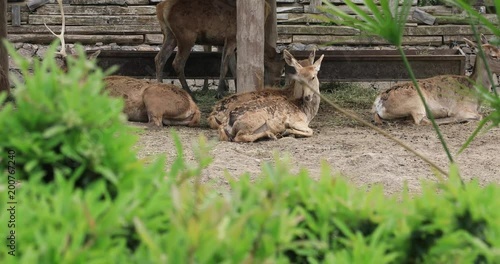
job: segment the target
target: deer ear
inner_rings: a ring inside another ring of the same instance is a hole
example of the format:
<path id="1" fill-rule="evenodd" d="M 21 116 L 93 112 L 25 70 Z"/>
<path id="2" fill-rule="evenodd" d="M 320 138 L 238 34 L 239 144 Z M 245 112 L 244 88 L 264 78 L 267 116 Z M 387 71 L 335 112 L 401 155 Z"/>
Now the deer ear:
<path id="1" fill-rule="evenodd" d="M 485 35 L 483 34 L 482 33 L 480 37 L 482 44 L 488 44 L 489 42 Z"/>
<path id="2" fill-rule="evenodd" d="M 296 70 L 299 69 L 303 68 L 293 56 L 288 50 L 284 50 L 283 52 L 283 56 L 285 60 L 288 65 L 294 67 Z"/>
<path id="3" fill-rule="evenodd" d="M 313 49 L 310 54 L 308 58 L 308 61 L 309 59 L 311 65 L 314 64 L 314 61 L 316 49 Z"/>
<path id="4" fill-rule="evenodd" d="M 96 59 L 99 55 L 101 52 L 101 50 L 98 50 L 93 53 L 87 56 L 87 59 L 92 60 Z"/>
<path id="5" fill-rule="evenodd" d="M 319 72 L 322 61 L 324 57 L 324 54 L 321 55 L 321 56 L 313 65 L 317 73 L 318 72 Z"/>
<path id="6" fill-rule="evenodd" d="M 473 48 L 477 47 L 476 43 L 475 43 L 472 41 L 466 38 L 464 38 L 464 40 L 466 43 L 468 45 Z"/>

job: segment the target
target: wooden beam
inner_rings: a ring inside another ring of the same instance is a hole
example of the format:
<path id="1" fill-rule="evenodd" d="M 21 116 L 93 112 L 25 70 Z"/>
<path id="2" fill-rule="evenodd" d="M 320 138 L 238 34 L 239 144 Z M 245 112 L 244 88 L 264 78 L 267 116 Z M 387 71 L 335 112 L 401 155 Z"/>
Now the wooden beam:
<path id="1" fill-rule="evenodd" d="M 21 24 L 21 15 L 20 6 L 18 5 L 12 5 L 12 26 L 20 26 Z"/>
<path id="2" fill-rule="evenodd" d="M 10 86 L 8 78 L 9 65 L 8 60 L 8 55 L 5 47 L 3 44 L 3 40 L 7 38 L 7 0 L 0 0 L 0 92 L 6 91 L 4 92 L 10 93 Z"/>
<path id="3" fill-rule="evenodd" d="M 317 7 L 321 6 L 322 5 L 322 1 L 320 0 L 311 0 L 310 3 L 310 7 L 309 12 L 312 13 L 320 13 L 320 11 Z"/>
<path id="4" fill-rule="evenodd" d="M 237 1 L 237 58 L 237 89 L 238 93 L 256 90 L 259 84 L 263 83 L 264 77 L 264 14 L 265 0 L 261 0 L 259 1 Z"/>
<path id="5" fill-rule="evenodd" d="M 277 16 L 276 9 L 277 7 L 276 0 L 266 0 L 267 5 L 268 4 L 270 8 L 270 12 L 266 20 L 265 27 L 265 39 L 266 43 L 274 48 L 276 48 L 276 43 L 278 38 L 277 33 Z"/>

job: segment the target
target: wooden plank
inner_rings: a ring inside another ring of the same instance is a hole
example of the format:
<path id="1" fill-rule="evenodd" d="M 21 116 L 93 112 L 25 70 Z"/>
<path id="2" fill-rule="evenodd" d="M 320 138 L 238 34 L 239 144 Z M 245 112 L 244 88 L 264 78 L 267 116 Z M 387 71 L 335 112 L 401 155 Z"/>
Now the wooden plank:
<path id="1" fill-rule="evenodd" d="M 408 79 L 408 73 L 397 50 L 336 50 L 334 51 L 317 51 L 325 56 L 318 77 L 321 81 L 379 81 Z M 446 74 L 464 75 L 465 57 L 456 50 L 438 50 L 410 51 L 406 50 L 405 52 L 417 78 L 426 78 L 437 75 Z M 129 76 L 144 77 L 150 76 L 154 78 L 155 74 L 154 58 L 158 52 L 152 51 L 122 51 L 102 50 L 97 62 L 100 67 L 106 69 L 113 65 L 121 66 L 116 74 Z M 192 52 L 186 64 L 185 73 L 188 78 L 218 77 L 221 58 L 221 52 Z M 178 78 L 171 66 L 175 55 L 175 51 L 167 61 L 163 76 Z M 308 57 L 310 51 L 290 51 L 296 59 L 304 59 Z M 211 67 L 204 66 L 211 65 Z"/>
<path id="2" fill-rule="evenodd" d="M 66 0 L 64 4 L 79 5 L 123 5 L 121 6 L 130 5 L 145 5 L 149 4 L 149 0 Z"/>
<path id="3" fill-rule="evenodd" d="M 404 30 L 404 34 L 410 36 L 422 36 L 443 35 L 443 36 L 450 35 L 472 35 L 473 33 L 472 28 L 468 25 L 441 25 L 437 26 L 428 26 L 406 27 Z M 478 29 L 480 33 L 489 33 L 489 30 L 483 27 Z"/>
<path id="4" fill-rule="evenodd" d="M 469 25 L 470 22 L 471 24 L 471 19 L 467 17 L 459 15 L 454 15 L 450 16 L 436 16 L 436 24 L 454 24 Z M 496 15 L 497 14 L 483 14 L 481 15 L 492 23 L 498 25 L 499 23 L 498 19 Z M 478 20 L 472 20 L 473 23 L 478 24 Z"/>
<path id="5" fill-rule="evenodd" d="M 293 39 L 293 35 L 285 35 L 279 34 L 278 36 L 277 43 L 286 44 L 292 43 Z"/>
<path id="6" fill-rule="evenodd" d="M 12 26 L 20 26 L 21 24 L 21 19 L 20 6 L 18 5 L 13 5 L 12 8 L 12 23 L 11 21 Z M 0 0 L 1 1 L 3 0 Z"/>
<path id="7" fill-rule="evenodd" d="M 144 41 L 144 35 L 65 35 L 66 43 L 71 43 L 94 44 L 99 42 L 106 43 L 112 43 L 133 45 L 142 44 Z M 55 38 L 54 36 L 50 34 L 22 34 L 8 35 L 9 41 L 14 42 L 20 42 L 38 44 L 48 44 L 52 42 Z"/>
<path id="8" fill-rule="evenodd" d="M 383 39 L 379 37 L 362 35 L 358 36 L 341 36 L 323 35 L 325 36 L 317 35 L 293 35 L 293 42 L 298 42 L 306 44 L 317 44 L 340 45 L 388 45 L 388 43 Z M 443 38 L 440 36 L 404 36 L 403 39 L 403 45 L 424 45 L 439 46 L 443 44 Z"/>
<path id="9" fill-rule="evenodd" d="M 308 26 L 302 25 L 278 25 L 278 34 L 287 34 L 318 35 L 358 35 L 360 31 L 356 29 L 350 27 L 344 26 L 324 26 L 312 25 Z"/>
<path id="10" fill-rule="evenodd" d="M 101 25 L 79 26 L 66 26 L 66 32 L 69 34 L 135 34 L 139 33 L 144 34 L 161 34 L 160 26 L 153 26 L 149 24 L 145 24 L 143 25 L 129 25 L 125 26 L 117 25 Z M 42 25 L 37 25 L 33 26 L 29 25 L 24 25 L 20 27 L 15 27 L 9 26 L 8 29 L 9 34 L 48 33 L 48 31 L 46 27 Z M 58 25 L 51 25 L 50 28 L 56 32 L 60 32 L 62 26 Z"/>
<path id="11" fill-rule="evenodd" d="M 30 11 L 33 11 L 42 6 L 50 2 L 49 0 L 30 0 L 29 2 L 28 0 L 27 6 Z"/>
<path id="12" fill-rule="evenodd" d="M 21 12 L 21 24 L 26 24 L 28 21 L 28 14 L 26 13 Z M 12 21 L 12 14 L 9 10 L 9 12 L 7 12 L 7 21 L 10 22 Z"/>
<path id="13" fill-rule="evenodd" d="M 465 43 L 464 38 L 471 39 L 469 40 L 474 40 L 476 36 L 472 35 L 449 35 L 447 36 L 443 36 L 443 43 L 447 45 L 455 43 Z M 485 33 L 485 35 L 488 39 L 494 36 L 495 35 L 488 34 L 487 36 Z"/>
<path id="14" fill-rule="evenodd" d="M 309 13 L 318 13 L 321 11 L 317 8 L 320 7 L 322 5 L 322 1 L 320 0 L 310 0 L 310 4 Z"/>
<path id="15" fill-rule="evenodd" d="M 442 15 L 440 16 L 447 15 L 455 15 L 459 14 L 458 10 L 454 8 L 450 7 L 442 6 L 425 6 L 421 7 L 418 7 L 420 9 L 432 15 L 437 16 Z M 336 7 L 347 14 L 351 15 L 355 15 L 355 14 L 349 6 L 345 5 L 340 5 Z M 372 13 L 369 8 L 365 7 L 367 6 L 360 5 L 359 8 L 368 14 L 371 15 Z M 310 8 L 310 6 L 308 5 L 304 5 L 304 12 L 308 13 Z M 418 8 L 417 7 L 411 7 L 410 9 L 410 13 L 414 13 L 413 12 Z"/>
<path id="16" fill-rule="evenodd" d="M 329 2 L 336 4 L 344 4 L 344 1 L 342 0 L 329 0 Z M 363 5 L 365 0 L 352 0 L 352 2 L 358 5 Z M 309 3 L 314 0 L 299 0 L 300 3 Z M 418 0 L 412 0 L 412 3 L 410 3 L 414 6 L 418 4 Z M 374 3 L 379 4 L 380 2 L 380 0 L 373 0 Z M 404 0 L 401 0 L 398 2 L 400 5 L 404 3 Z"/>
<path id="17" fill-rule="evenodd" d="M 293 5 L 289 6 L 285 6 L 277 7 L 277 13 L 303 13 L 304 11 L 304 6 L 300 5 Z"/>
<path id="18" fill-rule="evenodd" d="M 256 90 L 263 83 L 264 77 L 264 27 L 264 5 L 265 1 L 237 1 L 237 48 L 238 52 L 237 69 L 237 92 L 240 93 Z"/>
<path id="19" fill-rule="evenodd" d="M 422 10 L 417 8 L 413 11 L 412 16 L 413 18 L 423 22 L 424 23 L 429 25 L 433 25 L 435 23 L 436 19 L 436 17 L 429 14 Z"/>
<path id="20" fill-rule="evenodd" d="M 66 17 L 66 25 L 146 25 L 157 26 L 158 24 L 157 17 L 155 16 L 113 16 L 79 16 L 71 15 Z M 44 23 L 49 24 L 56 25 L 60 25 L 62 21 L 61 17 L 56 15 L 53 16 L 49 15 L 30 15 L 29 18 L 30 24 L 35 25 L 43 25 Z"/>
<path id="21" fill-rule="evenodd" d="M 76 6 L 64 5 L 63 7 L 65 15 L 156 15 L 156 7 L 152 5 L 146 6 L 130 6 L 126 7 L 120 6 L 94 6 L 90 5 L 80 6 Z M 57 4 L 48 4 L 38 9 L 36 15 L 57 15 L 61 13 Z"/>
<path id="22" fill-rule="evenodd" d="M 162 44 L 163 42 L 163 35 L 161 34 L 145 34 L 145 39 L 144 43 L 147 44 L 154 44 L 152 45 Z"/>
<path id="23" fill-rule="evenodd" d="M 276 7 L 277 5 L 276 0 L 266 0 L 266 3 L 270 5 L 271 11 L 265 21 L 265 30 L 264 28 L 265 35 L 265 39 L 266 45 L 270 45 L 271 47 L 276 48 L 277 38 L 277 18 Z"/>
<path id="24" fill-rule="evenodd" d="M 312 16 L 302 13 L 280 13 L 282 14 L 278 14 L 278 24 L 309 24 L 313 23 L 314 24 L 325 23 L 325 21 L 314 18 Z"/>

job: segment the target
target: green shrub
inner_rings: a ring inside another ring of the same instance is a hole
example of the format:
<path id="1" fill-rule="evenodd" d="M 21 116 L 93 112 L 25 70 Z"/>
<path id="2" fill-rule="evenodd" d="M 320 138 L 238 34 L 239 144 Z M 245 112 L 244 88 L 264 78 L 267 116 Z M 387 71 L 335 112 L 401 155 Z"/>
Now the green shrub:
<path id="1" fill-rule="evenodd" d="M 0 211 L 5 212 L 13 205 L 7 203 L 16 200 L 15 227 L 1 228 L 0 235 L 7 238 L 15 230 L 15 256 L 11 256 L 5 246 L 0 251 L 0 263 L 500 263 L 500 186 L 493 184 L 481 187 L 476 180 L 462 184 L 456 167 L 452 164 L 448 180 L 441 184 L 424 182 L 421 194 L 410 197 L 405 191 L 395 196 L 385 196 L 381 185 L 369 189 L 352 185 L 339 175 L 333 175 L 328 165 L 323 164 L 319 181 L 312 180 L 308 172 L 303 170 L 296 174 L 289 171 L 291 160 L 276 155 L 274 164 L 264 163 L 259 181 L 251 182 L 248 174 L 236 180 L 229 176 L 231 191 L 223 197 L 200 179 L 201 172 L 211 163 L 210 144 L 201 136 L 195 149 L 196 164 L 185 163 L 179 138 L 175 132 L 171 134 L 178 150 L 172 164 L 165 173 L 162 158 L 148 165 L 137 159 L 132 147 L 136 139 L 124 123 L 120 101 L 108 98 L 101 90 L 103 73 L 81 57 L 72 60 L 67 73 L 60 72 L 52 60 L 54 45 L 44 61 L 35 66 L 33 76 L 25 71 L 26 87 L 20 84 L 15 96 L 17 108 L 9 102 L 0 112 L 0 123 L 8 131 L 14 131 L 1 145 L 2 176 L 0 182 Z M 9 189 L 11 185 L 5 172 L 22 180 L 11 200 Z M 86 104 L 91 102 L 107 111 L 102 113 L 106 118 L 97 117 Z M 0 223 L 4 225 L 13 219 L 6 213 L 0 215 Z M 14 158 L 17 163 L 8 170 L 5 164 Z M 89 153 L 94 148 L 99 155 Z"/>
<path id="2" fill-rule="evenodd" d="M 54 43 L 50 48 L 42 62 L 36 60 L 32 63 L 13 52 L 12 46 L 8 45 L 11 55 L 25 77 L 25 83 L 15 80 L 16 88 L 14 92 L 16 103 L 7 103 L 0 115 L 0 138 L 0 150 L 3 154 L 9 149 L 16 151 L 17 178 L 21 180 L 36 178 L 44 182 L 53 181 L 58 174 L 71 179 L 79 186 L 85 186 L 102 177 L 106 178 L 110 185 L 114 185 L 136 165 L 135 156 L 118 150 L 128 149 L 136 142 L 130 135 L 130 128 L 123 123 L 124 117 L 122 113 L 123 102 L 103 95 L 102 91 L 104 86 L 102 79 L 105 75 L 94 63 L 87 62 L 82 48 L 78 48 L 79 54 L 75 57 L 68 57 L 68 69 L 66 73 L 57 65 L 55 51 L 58 43 Z M 0 169 L 5 170 L 5 164 L 1 163 Z"/>

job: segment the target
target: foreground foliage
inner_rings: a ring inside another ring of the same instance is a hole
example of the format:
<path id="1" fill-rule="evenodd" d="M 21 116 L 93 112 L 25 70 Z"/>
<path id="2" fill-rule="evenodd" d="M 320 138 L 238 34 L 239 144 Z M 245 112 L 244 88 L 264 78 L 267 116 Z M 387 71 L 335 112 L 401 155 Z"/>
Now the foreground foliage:
<path id="1" fill-rule="evenodd" d="M 16 210 L 15 227 L 1 230 L 1 236 L 6 237 L 14 229 L 16 247 L 13 252 L 3 248 L 0 252 L 0 263 L 321 263 L 500 263 L 500 188 L 496 185 L 481 186 L 475 181 L 462 185 L 455 167 L 451 167 L 450 179 L 445 184 L 423 183 L 422 194 L 411 198 L 406 192 L 390 197 L 385 196 L 381 185 L 367 189 L 353 186 L 340 176 L 333 174 L 325 163 L 318 181 L 313 180 L 306 170 L 294 175 L 289 171 L 290 159 L 276 155 L 275 162 L 263 164 L 260 180 L 252 183 L 246 174 L 237 181 L 228 176 L 232 190 L 223 197 L 200 180 L 201 171 L 211 163 L 210 144 L 201 136 L 195 148 L 196 164 L 185 163 L 179 137 L 172 131 L 177 150 L 172 165 L 166 172 L 161 158 L 150 164 L 138 159 L 131 147 L 136 141 L 125 124 L 121 113 L 122 103 L 103 94 L 102 73 L 93 63 L 80 59 L 72 60 L 67 73 L 60 72 L 49 54 L 45 61 L 34 66 L 34 75 L 25 71 L 26 84 L 19 83 L 15 95 L 17 107 L 8 102 L 0 112 L 0 123 L 2 134 L 1 150 L 0 211 L 5 213 L 11 201 L 6 173 L 21 180 L 15 191 Z M 15 153 L 15 171 L 6 168 L 9 153 Z M 1 214 L 0 223 L 5 224 L 12 219 L 9 214 Z M 90 101 L 97 108 L 89 108 Z"/>

